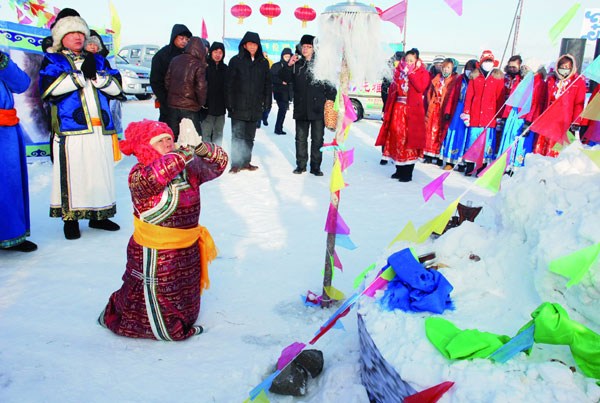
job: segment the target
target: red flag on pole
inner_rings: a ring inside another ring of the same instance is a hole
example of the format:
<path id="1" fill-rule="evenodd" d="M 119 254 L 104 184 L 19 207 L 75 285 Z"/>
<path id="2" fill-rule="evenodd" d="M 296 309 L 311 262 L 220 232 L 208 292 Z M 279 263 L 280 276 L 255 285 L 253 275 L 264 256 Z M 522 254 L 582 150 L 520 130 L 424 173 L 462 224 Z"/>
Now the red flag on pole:
<path id="1" fill-rule="evenodd" d="M 202 39 L 207 39 L 208 37 L 208 35 L 206 25 L 203 17 L 202 22 L 202 33 L 201 35 Z"/>
<path id="2" fill-rule="evenodd" d="M 567 96 L 567 92 L 576 90 L 576 86 L 571 85 L 549 108 L 536 119 L 530 127 L 530 131 L 537 133 L 555 142 L 563 144 L 567 141 L 567 132 L 571 124 L 571 114 L 564 112 L 572 109 L 572 105 L 567 104 L 569 96 Z"/>
<path id="3" fill-rule="evenodd" d="M 380 15 L 381 20 L 391 22 L 399 27 L 402 32 L 404 27 L 407 9 L 406 1 L 403 1 L 383 11 Z"/>

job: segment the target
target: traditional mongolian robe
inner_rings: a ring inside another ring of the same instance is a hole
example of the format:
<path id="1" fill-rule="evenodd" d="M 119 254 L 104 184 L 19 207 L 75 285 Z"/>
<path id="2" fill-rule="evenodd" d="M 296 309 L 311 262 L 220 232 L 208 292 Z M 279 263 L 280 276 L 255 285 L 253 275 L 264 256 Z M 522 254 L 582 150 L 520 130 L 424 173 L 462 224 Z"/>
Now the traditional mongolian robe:
<path id="1" fill-rule="evenodd" d="M 18 67 L 13 61 L 6 57 L 4 63 L 0 63 L 0 152 L 2 156 L 3 173 L 0 177 L 0 209 L 2 216 L 0 227 L 0 248 L 7 248 L 23 243 L 30 232 L 30 223 L 28 185 L 26 154 L 23 134 L 14 107 L 13 93 L 21 93 L 27 90 L 30 84 L 30 77 Z"/>
<path id="2" fill-rule="evenodd" d="M 397 165 L 403 165 L 414 164 L 417 159 L 423 156 L 423 149 L 425 145 L 425 132 L 423 95 L 430 82 L 429 74 L 419 60 L 415 69 L 407 74 L 403 71 L 404 65 L 400 63 L 394 73 L 394 80 L 390 87 L 388 99 L 385 109 L 384 120 L 375 145 L 384 146 L 382 159 L 391 160 Z"/>
<path id="3" fill-rule="evenodd" d="M 506 119 L 502 134 L 498 148 L 497 157 L 504 153 L 508 148 L 512 146 L 507 162 L 509 166 L 523 166 L 525 155 L 531 152 L 533 147 L 533 136 L 520 137 L 516 144 L 514 144 L 516 137 L 522 134 L 525 123 L 525 119 L 519 111 L 519 108 L 505 105 L 502 118 Z M 505 78 L 506 100 L 510 97 L 522 80 L 521 74 L 514 77 L 507 75 Z"/>
<path id="4" fill-rule="evenodd" d="M 42 64 L 40 74 L 40 82 L 42 97 L 50 102 L 52 114 L 52 129 L 55 134 L 52 143 L 54 159 L 54 165 L 50 212 L 50 217 L 62 217 L 64 221 L 82 219 L 101 220 L 113 217 L 116 212 L 116 201 L 114 191 L 114 160 L 120 158 L 117 143 L 115 126 L 110 110 L 109 99 L 121 96 L 120 75 L 118 70 L 111 69 L 105 58 L 96 54 L 97 80 L 85 79 L 80 70 L 84 58 L 64 49 L 61 53 L 47 53 Z"/>
<path id="5" fill-rule="evenodd" d="M 436 75 L 428 89 L 426 95 L 427 111 L 425 120 L 426 130 L 426 145 L 424 151 L 424 155 L 435 158 L 440 157 L 440 149 L 449 128 L 450 120 L 444 119 L 445 111 L 451 102 L 451 95 L 456 85 L 460 85 L 460 77 L 454 73 L 445 79 L 441 74 Z"/>
<path id="6" fill-rule="evenodd" d="M 447 104 L 443 113 L 453 115 L 442 145 L 440 154 L 446 164 L 455 164 L 462 160 L 462 157 L 465 151 L 466 137 L 468 130 L 460 116 L 463 112 L 464 106 L 464 101 L 468 84 L 468 78 L 462 75 L 456 80 L 459 82 L 455 87 L 450 100 Z"/>
<path id="7" fill-rule="evenodd" d="M 176 150 L 165 155 L 146 166 L 140 163 L 134 166 L 129 176 L 129 185 L 133 201 L 135 231 L 129 242 L 127 250 L 127 264 L 122 287 L 111 295 L 107 306 L 99 318 L 100 323 L 115 333 L 123 336 L 173 341 L 182 340 L 199 333 L 201 328 L 193 326 L 199 314 L 202 289 L 209 285 L 206 264 L 210 248 L 206 246 L 206 230 L 198 225 L 200 210 L 200 185 L 221 175 L 229 159 L 221 147 L 212 144 L 208 156 L 201 158 L 184 149 Z M 153 236 L 164 245 L 146 246 Z M 187 242 L 179 241 L 180 232 Z"/>

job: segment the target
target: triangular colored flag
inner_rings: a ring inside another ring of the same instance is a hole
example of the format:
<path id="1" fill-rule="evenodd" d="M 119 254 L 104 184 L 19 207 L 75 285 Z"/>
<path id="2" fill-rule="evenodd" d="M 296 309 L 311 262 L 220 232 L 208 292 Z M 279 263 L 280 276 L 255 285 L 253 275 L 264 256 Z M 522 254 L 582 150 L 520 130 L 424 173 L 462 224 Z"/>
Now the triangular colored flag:
<path id="1" fill-rule="evenodd" d="M 493 353 L 488 357 L 498 363 L 504 363 L 522 351 L 528 350 L 534 345 L 534 333 L 535 325 L 533 325 L 513 338 Z"/>
<path id="2" fill-rule="evenodd" d="M 266 395 L 265 390 L 269 389 L 275 377 L 281 373 L 281 371 L 277 370 L 253 389 L 249 392 L 250 397 L 250 401 L 255 402 L 269 402 Z"/>
<path id="3" fill-rule="evenodd" d="M 430 199 L 433 194 L 438 194 L 444 201 L 445 199 L 443 191 L 443 183 L 446 178 L 450 175 L 450 171 L 444 173 L 424 187 L 423 186 L 422 193 L 426 203 Z"/>
<path id="4" fill-rule="evenodd" d="M 462 9 L 463 3 L 462 5 L 462 0 L 445 0 L 446 3 L 460 16 L 462 16 Z"/>
<path id="5" fill-rule="evenodd" d="M 350 230 L 338 211 L 333 204 L 330 203 L 329 209 L 326 221 L 325 232 L 332 234 L 350 234 Z"/>
<path id="6" fill-rule="evenodd" d="M 567 288 L 580 282 L 581 280 L 597 258 L 600 251 L 600 242 L 593 245 L 575 252 L 563 257 L 550 261 L 549 270 L 562 276 L 570 278 L 570 281 L 566 284 Z"/>
<path id="7" fill-rule="evenodd" d="M 384 288 L 388 283 L 389 281 L 379 276 L 367 287 L 363 293 L 365 295 L 370 297 L 374 297 L 375 293 L 379 290 Z"/>
<path id="8" fill-rule="evenodd" d="M 353 250 L 357 248 L 357 247 L 352 241 L 348 235 L 338 234 L 340 235 L 336 235 L 336 245 L 344 248 L 349 250 Z"/>
<path id="9" fill-rule="evenodd" d="M 404 228 L 392 241 L 388 246 L 388 248 L 392 246 L 396 242 L 400 241 L 417 242 L 417 232 L 412 221 L 409 221 Z"/>
<path id="10" fill-rule="evenodd" d="M 407 7 L 406 1 L 403 1 L 385 10 L 380 13 L 380 17 L 382 21 L 387 21 L 391 22 L 399 27 L 401 31 L 404 31 L 404 26 L 406 21 L 406 17 Z"/>
<path id="11" fill-rule="evenodd" d="M 343 271 L 343 267 L 341 262 L 338 256 L 336 251 L 334 249 L 333 266 L 338 268 L 342 271 Z"/>
<path id="12" fill-rule="evenodd" d="M 206 26 L 204 18 L 202 18 L 202 29 L 201 38 L 206 39 L 208 39 L 207 27 Z"/>
<path id="13" fill-rule="evenodd" d="M 596 121 L 600 121 L 600 95 L 595 95 L 589 102 L 585 109 L 583 111 L 581 115 L 582 118 L 590 119 Z"/>
<path id="14" fill-rule="evenodd" d="M 586 141 L 591 141 L 596 143 L 600 143 L 600 121 L 591 121 L 588 126 L 588 128 L 586 132 L 585 133 L 584 137 Z"/>
<path id="15" fill-rule="evenodd" d="M 265 390 L 263 389 L 253 398 L 250 397 L 243 402 L 244 403 L 270 403 L 266 394 Z"/>
<path id="16" fill-rule="evenodd" d="M 357 118 L 356 113 L 354 109 L 354 107 L 350 99 L 347 95 L 344 94 L 343 97 L 345 109 L 345 113 L 342 127 L 342 131 L 345 131 L 348 126 L 354 122 Z"/>
<path id="17" fill-rule="evenodd" d="M 377 264 L 373 263 L 366 269 L 354 279 L 353 286 L 354 289 L 358 288 L 368 273 L 369 272 L 377 266 L 375 265 Z"/>
<path id="18" fill-rule="evenodd" d="M 460 196 L 450 204 L 442 213 L 431 220 L 419 228 L 417 235 L 417 242 L 420 243 L 424 242 L 432 233 L 442 234 L 446 227 L 448 222 L 452 216 L 456 209 L 460 200 Z"/>
<path id="19" fill-rule="evenodd" d="M 354 148 L 349 150 L 343 151 L 338 151 L 338 159 L 340 160 L 341 170 L 344 171 L 351 165 L 353 164 L 354 160 Z"/>
<path id="20" fill-rule="evenodd" d="M 339 301 L 344 300 L 345 296 L 344 293 L 332 286 L 325 286 L 324 289 L 330 299 L 336 300 Z"/>
<path id="21" fill-rule="evenodd" d="M 498 193 L 500 189 L 500 184 L 504 173 L 506 169 L 508 157 L 508 151 L 510 151 L 512 147 L 509 147 L 504 153 L 493 162 L 491 166 L 487 167 L 487 168 L 475 182 L 475 184 L 483 188 L 486 188 L 494 193 Z"/>
<path id="22" fill-rule="evenodd" d="M 344 330 L 345 332 L 345 328 L 341 320 L 342 319 L 338 319 L 335 323 L 332 328 L 340 330 Z"/>
<path id="23" fill-rule="evenodd" d="M 336 97 L 334 103 L 334 109 L 335 111 L 339 111 L 339 107 L 341 91 L 338 90 L 336 93 Z"/>
<path id="24" fill-rule="evenodd" d="M 589 65 L 587 67 L 584 71 L 583 74 L 585 77 L 590 79 L 598 83 L 600 83 L 600 54 L 599 56 L 595 58 L 593 62 Z"/>
<path id="25" fill-rule="evenodd" d="M 486 128 L 466 152 L 463 156 L 463 159 L 467 161 L 474 162 L 475 166 L 474 170 L 478 169 L 483 165 L 483 161 L 485 153 L 485 149 L 486 137 L 487 128 Z"/>
<path id="26" fill-rule="evenodd" d="M 405 403 L 434 403 L 438 401 L 454 384 L 454 382 L 447 381 L 412 395 L 405 397 L 403 401 Z"/>
<path id="27" fill-rule="evenodd" d="M 531 109 L 531 105 L 533 96 L 534 82 L 534 74 L 530 71 L 525 77 L 518 85 L 509 97 L 506 102 L 507 105 L 518 108 L 519 116 L 523 116 L 529 113 Z"/>
<path id="28" fill-rule="evenodd" d="M 600 150 L 593 150 L 583 149 L 582 152 L 589 158 L 600 168 Z"/>
<path id="29" fill-rule="evenodd" d="M 332 170 L 330 184 L 330 190 L 332 194 L 346 187 L 341 170 L 341 166 L 339 160 L 336 159 Z"/>
<path id="30" fill-rule="evenodd" d="M 558 38 L 574 17 L 576 13 L 581 5 L 580 3 L 575 3 L 560 19 L 549 31 L 549 38 L 552 44 L 556 44 Z"/>
<path id="31" fill-rule="evenodd" d="M 118 54 L 120 47 L 120 40 L 121 24 L 119 16 L 116 9 L 110 0 L 109 1 L 109 5 L 111 17 L 111 27 L 115 34 L 113 35 L 114 49 L 114 54 Z"/>
<path id="32" fill-rule="evenodd" d="M 303 343 L 295 342 L 285 348 L 278 359 L 277 364 L 277 370 L 281 370 L 301 352 L 307 345 Z"/>

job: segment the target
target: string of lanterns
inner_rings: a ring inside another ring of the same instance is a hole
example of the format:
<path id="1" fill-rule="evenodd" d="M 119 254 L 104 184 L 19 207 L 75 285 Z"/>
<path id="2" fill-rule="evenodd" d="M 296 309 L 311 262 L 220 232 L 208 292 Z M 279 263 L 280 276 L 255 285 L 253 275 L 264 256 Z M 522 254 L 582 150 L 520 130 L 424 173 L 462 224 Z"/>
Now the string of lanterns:
<path id="1" fill-rule="evenodd" d="M 302 27 L 306 28 L 308 22 L 313 21 L 317 15 L 315 10 L 307 5 L 296 8 L 294 14 L 296 18 L 302 22 Z M 281 7 L 271 1 L 260 6 L 260 14 L 268 18 L 268 24 L 272 24 L 272 19 L 278 17 L 281 13 Z M 231 7 L 231 14 L 238 19 L 238 24 L 242 24 L 244 19 L 248 17 L 252 14 L 252 8 L 249 6 L 241 2 Z"/>

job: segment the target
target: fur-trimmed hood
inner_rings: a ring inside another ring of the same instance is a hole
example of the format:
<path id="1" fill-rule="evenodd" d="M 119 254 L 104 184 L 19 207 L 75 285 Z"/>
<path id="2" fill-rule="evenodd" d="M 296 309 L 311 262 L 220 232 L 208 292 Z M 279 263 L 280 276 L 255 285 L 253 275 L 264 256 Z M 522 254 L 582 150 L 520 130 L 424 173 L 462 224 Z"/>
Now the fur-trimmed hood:
<path id="1" fill-rule="evenodd" d="M 84 33 L 86 40 L 90 37 L 90 31 L 88 26 L 83 18 L 76 16 L 67 16 L 57 21 L 51 31 L 53 42 L 52 46 L 47 49 L 48 53 L 58 53 L 63 47 L 62 40 L 67 33 L 77 32 Z"/>
<path id="2" fill-rule="evenodd" d="M 566 54 L 561 56 L 557 59 L 555 66 L 555 69 L 553 73 L 556 79 L 560 81 L 571 78 L 572 76 L 576 74 L 577 70 L 577 63 L 574 56 L 570 54 Z M 570 60 L 572 63 L 572 68 L 570 73 L 568 76 L 564 77 L 558 72 L 558 67 L 562 61 L 566 60 L 564 59 Z"/>
<path id="3" fill-rule="evenodd" d="M 503 80 L 505 76 L 504 72 L 498 68 L 494 68 L 491 72 L 492 77 L 497 79 L 501 79 Z M 478 69 L 473 70 L 469 76 L 469 80 L 473 80 L 482 75 L 481 68 L 476 68 Z"/>

